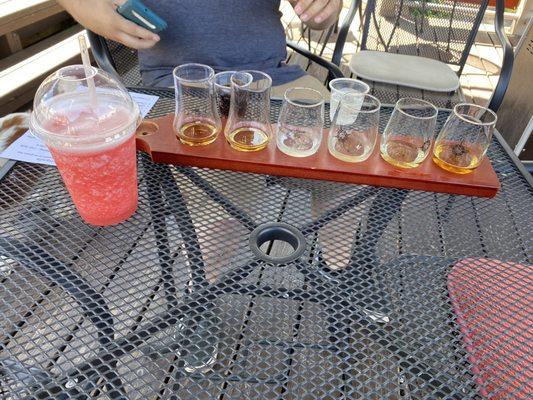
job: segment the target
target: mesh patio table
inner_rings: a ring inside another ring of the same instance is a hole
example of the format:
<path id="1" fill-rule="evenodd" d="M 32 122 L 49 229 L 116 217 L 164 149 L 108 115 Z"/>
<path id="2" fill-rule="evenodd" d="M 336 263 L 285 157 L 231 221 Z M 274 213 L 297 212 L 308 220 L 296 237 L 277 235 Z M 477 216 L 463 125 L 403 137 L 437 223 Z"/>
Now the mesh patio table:
<path id="1" fill-rule="evenodd" d="M 532 265 L 533 188 L 531 180 L 497 135 L 488 153 L 503 187 L 495 198 L 488 199 L 155 164 L 139 153 L 139 209 L 131 219 L 115 227 L 99 228 L 86 225 L 80 220 L 55 168 L 18 162 L 1 171 L 0 193 L 0 398 L 125 399 L 477 399 L 485 395 L 474 371 L 449 298 L 447 280 L 453 264 L 460 259 L 492 259 Z M 161 116 L 174 110 L 173 92 L 164 90 L 136 89 L 161 97 L 149 116 Z M 384 106 L 381 124 L 382 131 L 392 109 Z M 273 100 L 272 117 L 275 121 L 280 104 Z M 439 128 L 449 113 L 445 110 L 439 111 Z M 512 317 L 509 311 L 499 310 L 504 319 Z M 518 307 L 525 299 L 513 299 Z"/>

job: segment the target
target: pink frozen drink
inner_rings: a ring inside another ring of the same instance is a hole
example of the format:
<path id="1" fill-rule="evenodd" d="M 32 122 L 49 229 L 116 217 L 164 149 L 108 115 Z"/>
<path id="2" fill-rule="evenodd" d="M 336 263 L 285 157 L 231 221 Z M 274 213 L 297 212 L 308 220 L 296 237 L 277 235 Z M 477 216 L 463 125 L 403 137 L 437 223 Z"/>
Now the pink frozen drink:
<path id="1" fill-rule="evenodd" d="M 37 97 L 31 125 L 32 132 L 44 140 L 53 156 L 62 178 L 82 219 L 91 225 L 104 226 L 117 224 L 127 219 L 136 211 L 138 198 L 137 187 L 135 132 L 139 118 L 138 108 L 125 90 L 97 87 L 95 96 L 91 98 L 86 91 L 81 90 L 58 94 L 37 104 Z M 104 74 L 105 81 L 112 79 Z M 78 66 L 66 67 L 72 70 Z M 95 83 L 99 83 L 97 75 Z"/>

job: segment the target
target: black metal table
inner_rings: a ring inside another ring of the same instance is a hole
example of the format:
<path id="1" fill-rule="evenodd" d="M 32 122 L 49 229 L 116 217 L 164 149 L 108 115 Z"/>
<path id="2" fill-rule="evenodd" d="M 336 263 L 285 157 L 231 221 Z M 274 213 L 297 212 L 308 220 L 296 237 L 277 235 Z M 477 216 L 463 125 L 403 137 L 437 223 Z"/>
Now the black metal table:
<path id="1" fill-rule="evenodd" d="M 199 399 L 394 399 L 481 398 L 449 301 L 446 282 L 453 261 L 467 257 L 532 263 L 533 190 L 531 180 L 497 137 L 488 152 L 503 187 L 495 198 L 488 199 L 160 165 L 139 154 L 139 210 L 130 220 L 116 227 L 96 228 L 85 225 L 78 216 L 55 168 L 16 162 L 0 179 L 0 398 Z M 173 94 L 169 91 L 143 91 L 162 96 L 149 116 L 155 117 L 173 111 Z M 302 250 L 295 255 L 288 252 L 283 240 Z M 392 109 L 383 107 L 382 129 Z M 280 104 L 274 102 L 271 114 L 274 120 Z M 448 113 L 439 112 L 439 127 Z"/>

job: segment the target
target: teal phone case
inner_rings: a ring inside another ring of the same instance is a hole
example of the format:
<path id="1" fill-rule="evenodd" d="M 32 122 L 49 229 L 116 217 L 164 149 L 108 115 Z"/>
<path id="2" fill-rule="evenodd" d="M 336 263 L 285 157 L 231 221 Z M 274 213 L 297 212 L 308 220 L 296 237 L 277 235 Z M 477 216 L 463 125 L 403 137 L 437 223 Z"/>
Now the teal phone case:
<path id="1" fill-rule="evenodd" d="M 157 33 L 167 28 L 167 22 L 146 6 L 139 0 L 130 0 L 118 7 L 117 11 L 124 17 L 140 26 L 149 30 L 155 33 Z"/>

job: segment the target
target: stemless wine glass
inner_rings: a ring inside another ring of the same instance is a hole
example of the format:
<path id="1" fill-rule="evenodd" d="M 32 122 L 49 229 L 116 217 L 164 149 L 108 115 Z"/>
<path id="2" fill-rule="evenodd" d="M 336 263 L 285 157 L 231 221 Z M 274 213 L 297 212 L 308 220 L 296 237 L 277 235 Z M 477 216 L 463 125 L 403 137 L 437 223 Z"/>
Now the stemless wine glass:
<path id="1" fill-rule="evenodd" d="M 219 115 L 223 118 L 228 118 L 230 106 L 231 94 L 231 76 L 237 71 L 223 71 L 215 74 L 215 79 L 214 84 L 215 90 L 216 100 L 218 107 Z"/>
<path id="2" fill-rule="evenodd" d="M 398 100 L 381 139 L 381 155 L 384 160 L 395 166 L 403 168 L 413 168 L 418 166 L 424 161 L 428 154 L 436 124 L 438 111 L 435 106 L 428 102 L 423 100 L 411 98 L 403 98 Z"/>
<path id="3" fill-rule="evenodd" d="M 451 172 L 462 174 L 470 173 L 478 167 L 486 153 L 491 142 L 494 129 L 497 119 L 496 113 L 486 108 L 473 104 L 463 103 L 456 105 L 440 132 L 435 142 L 433 153 L 433 161 L 442 168 Z"/>
<path id="4" fill-rule="evenodd" d="M 234 149 L 241 151 L 257 151 L 265 148 L 271 139 L 272 135 L 272 129 L 270 121 L 270 96 L 272 81 L 269 75 L 259 71 L 241 71 L 233 74 L 231 78 L 232 88 L 229 115 L 225 130 L 226 139 Z"/>
<path id="5" fill-rule="evenodd" d="M 372 153 L 375 147 L 378 134 L 380 109 L 381 103 L 376 97 L 366 94 L 362 95 L 350 93 L 345 93 L 342 98 L 338 107 L 334 115 L 328 138 L 328 148 L 331 155 L 341 160 L 354 163 L 365 161 Z M 338 117 L 342 114 L 350 117 L 345 120 Z"/>
<path id="6" fill-rule="evenodd" d="M 181 142 L 185 144 L 194 146 L 201 145 L 206 145 L 216 140 L 217 136 L 221 129 L 221 121 L 216 108 L 216 102 L 214 94 L 214 70 L 210 67 L 205 65 L 192 63 L 181 65 L 175 68 L 173 72 L 175 84 L 176 100 L 176 111 L 173 126 L 176 133 Z"/>
<path id="7" fill-rule="evenodd" d="M 323 134 L 324 112 L 324 99 L 322 95 L 319 91 L 309 88 L 295 87 L 287 90 L 284 95 L 284 100 L 281 108 L 277 126 L 277 146 L 279 150 L 288 155 L 296 157 L 306 157 L 316 153 L 321 143 Z"/>
<path id="8" fill-rule="evenodd" d="M 330 120 L 333 121 L 334 116 L 343 95 L 347 93 L 354 94 L 365 94 L 369 93 L 370 89 L 369 85 L 360 80 L 348 78 L 337 78 L 330 81 L 329 86 L 331 91 L 330 106 Z M 342 101 L 355 101 L 351 108 L 356 109 L 361 103 L 363 97 L 353 97 L 349 98 L 346 98 Z M 338 117 L 340 122 L 344 124 L 349 122 L 350 116 L 342 113 Z"/>

